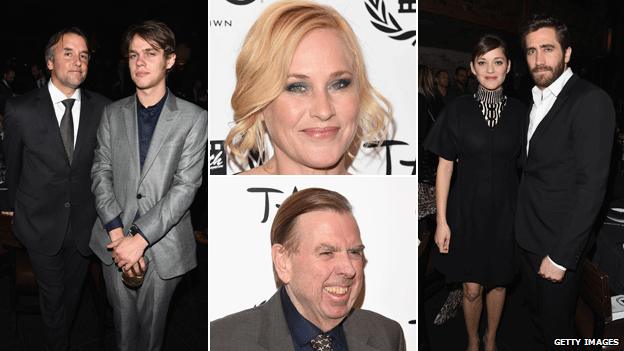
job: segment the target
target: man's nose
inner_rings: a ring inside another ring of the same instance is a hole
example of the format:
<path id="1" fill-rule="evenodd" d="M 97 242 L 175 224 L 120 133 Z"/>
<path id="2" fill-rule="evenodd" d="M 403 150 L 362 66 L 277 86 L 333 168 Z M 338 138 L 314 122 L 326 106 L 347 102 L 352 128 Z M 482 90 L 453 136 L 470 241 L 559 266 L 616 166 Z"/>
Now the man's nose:
<path id="1" fill-rule="evenodd" d="M 347 252 L 339 255 L 338 260 L 337 269 L 337 273 L 341 274 L 346 278 L 351 279 L 355 277 L 356 273 L 354 258 L 351 253 Z"/>

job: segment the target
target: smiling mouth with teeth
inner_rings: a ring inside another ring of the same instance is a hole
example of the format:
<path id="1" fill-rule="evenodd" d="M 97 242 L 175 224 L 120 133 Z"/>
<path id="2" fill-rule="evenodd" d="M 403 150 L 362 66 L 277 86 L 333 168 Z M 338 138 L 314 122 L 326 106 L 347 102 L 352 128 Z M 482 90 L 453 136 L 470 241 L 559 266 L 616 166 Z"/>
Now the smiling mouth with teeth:
<path id="1" fill-rule="evenodd" d="M 347 287 L 325 287 L 324 290 L 329 293 L 339 295 L 343 295 L 347 293 L 348 289 Z"/>

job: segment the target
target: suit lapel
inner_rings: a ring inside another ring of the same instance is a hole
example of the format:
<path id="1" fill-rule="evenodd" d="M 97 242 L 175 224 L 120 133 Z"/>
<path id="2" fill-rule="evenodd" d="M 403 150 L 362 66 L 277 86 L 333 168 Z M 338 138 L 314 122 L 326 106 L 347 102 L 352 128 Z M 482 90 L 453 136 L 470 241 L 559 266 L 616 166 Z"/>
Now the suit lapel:
<path id="1" fill-rule="evenodd" d="M 139 156 L 139 149 L 137 117 L 136 107 L 137 109 L 136 93 L 127 103 L 123 108 L 123 114 L 122 119 L 125 125 L 125 129 L 127 134 L 129 149 L 130 151 L 128 156 L 130 161 L 130 166 L 137 170 L 137 174 L 140 169 Z"/>
<path id="2" fill-rule="evenodd" d="M 531 152 L 532 148 L 531 146 L 535 140 L 539 140 L 542 134 L 547 130 L 550 123 L 554 120 L 562 106 L 564 106 L 569 95 L 572 86 L 577 82 L 578 76 L 574 74 L 566 83 L 560 93 L 557 97 L 554 104 L 546 115 L 536 128 L 531 139 L 529 149 L 529 155 Z"/>
<path id="3" fill-rule="evenodd" d="M 36 103 L 38 112 L 40 110 L 42 126 L 51 139 L 51 143 L 49 145 L 54 148 L 56 153 L 66 162 L 67 166 L 69 166 L 69 161 L 67 157 L 60 132 L 59 124 L 55 112 L 51 97 L 46 85 L 44 88 L 39 89 L 39 92 Z"/>
<path id="4" fill-rule="evenodd" d="M 369 333 L 368 325 L 363 321 L 355 317 L 358 317 L 352 314 L 356 311 L 352 311 L 350 316 L 347 317 L 343 324 L 345 335 L 347 340 L 348 348 L 351 350 L 374 351 L 380 350 L 370 345 L 370 338 L 374 336 Z"/>
<path id="5" fill-rule="evenodd" d="M 263 321 L 261 325 L 261 329 L 260 336 L 258 340 L 258 345 L 268 350 L 280 350 L 289 351 L 294 349 L 292 338 L 286 321 L 281 303 L 280 294 L 280 289 L 263 305 L 258 308 L 264 308 Z"/>
<path id="6" fill-rule="evenodd" d="M 178 110 L 175 96 L 169 91 L 168 92 L 167 98 L 160 115 L 150 143 L 148 151 L 143 166 L 139 182 L 141 182 L 149 171 L 155 159 L 163 144 L 174 127 L 174 121 L 178 114 Z"/>

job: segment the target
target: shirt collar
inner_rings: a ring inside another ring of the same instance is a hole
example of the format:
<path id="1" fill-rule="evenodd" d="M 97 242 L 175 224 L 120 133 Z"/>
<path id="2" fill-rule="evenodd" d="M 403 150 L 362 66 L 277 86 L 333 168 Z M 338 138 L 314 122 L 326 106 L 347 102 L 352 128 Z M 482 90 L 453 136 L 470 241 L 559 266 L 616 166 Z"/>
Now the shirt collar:
<path id="1" fill-rule="evenodd" d="M 323 332 L 320 329 L 301 315 L 293 304 L 284 285 L 280 290 L 280 296 L 283 310 L 293 341 L 298 347 L 302 347 L 309 343 L 314 338 Z M 325 334 L 331 335 L 335 343 L 346 344 L 346 338 L 342 327 L 342 323 L 341 323 Z"/>
<path id="2" fill-rule="evenodd" d="M 569 66 L 556 80 L 543 90 L 536 86 L 533 87 L 532 92 L 534 102 L 537 104 L 541 103 L 544 95 L 551 94 L 556 97 L 558 96 L 569 79 L 572 77 L 573 73 Z"/>
<path id="3" fill-rule="evenodd" d="M 48 83 L 48 90 L 50 94 L 53 104 L 56 104 L 64 100 L 69 99 L 75 99 L 76 101 L 80 101 L 81 99 L 81 95 L 80 88 L 77 88 L 74 92 L 70 97 L 66 97 L 64 93 L 63 93 L 53 84 L 51 78 Z"/>
<path id="4" fill-rule="evenodd" d="M 168 95 L 168 90 L 167 92 L 166 90 L 164 95 L 159 102 L 154 105 L 147 107 L 143 106 L 137 96 L 137 98 L 136 98 L 138 109 L 143 110 L 153 111 L 154 110 L 161 110 L 166 100 Z"/>

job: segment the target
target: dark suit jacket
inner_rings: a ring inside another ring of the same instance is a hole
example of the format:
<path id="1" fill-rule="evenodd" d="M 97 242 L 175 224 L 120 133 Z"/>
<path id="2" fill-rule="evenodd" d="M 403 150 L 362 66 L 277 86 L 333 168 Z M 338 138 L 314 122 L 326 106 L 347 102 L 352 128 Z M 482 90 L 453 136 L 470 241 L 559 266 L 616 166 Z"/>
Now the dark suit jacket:
<path id="1" fill-rule="evenodd" d="M 259 351 L 263 350 L 282 351 L 294 350 L 292 338 L 283 311 L 279 291 L 266 302 L 256 307 L 213 321 L 210 326 L 211 330 L 210 345 L 212 350 L 227 351 Z M 406 347 L 402 329 L 398 323 L 374 312 L 355 308 L 343 323 L 343 329 L 346 337 L 349 350 L 358 351 L 404 351 Z"/>
<path id="2" fill-rule="evenodd" d="M 96 142 L 96 134 L 103 108 L 110 101 L 101 95 L 81 89 L 81 105 L 80 118 L 71 167 L 64 150 L 59 127 L 47 85 L 41 88 L 8 101 L 5 110 L 5 131 L 4 148 L 7 165 L 7 181 L 9 189 L 9 203 L 14 209 L 15 213 L 13 230 L 17 238 L 30 250 L 49 255 L 57 253 L 61 248 L 68 226 L 80 252 L 84 254 L 90 253 L 88 243 L 92 226 L 96 218 L 93 194 L 90 189 L 91 181 L 90 174 Z"/>
<path id="3" fill-rule="evenodd" d="M 522 157 L 523 174 L 519 190 L 515 227 L 518 244 L 524 249 L 543 256 L 548 255 L 555 262 L 569 269 L 574 270 L 585 247 L 592 227 L 604 199 L 614 135 L 615 115 L 611 99 L 604 91 L 574 74 L 568 81 L 558 96 L 555 103 L 539 125 L 531 138 L 528 157 L 526 153 L 526 136 L 524 141 Z M 523 134 L 527 135 L 528 116 Z"/>

